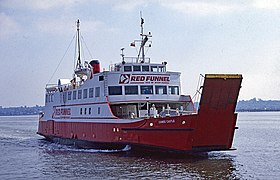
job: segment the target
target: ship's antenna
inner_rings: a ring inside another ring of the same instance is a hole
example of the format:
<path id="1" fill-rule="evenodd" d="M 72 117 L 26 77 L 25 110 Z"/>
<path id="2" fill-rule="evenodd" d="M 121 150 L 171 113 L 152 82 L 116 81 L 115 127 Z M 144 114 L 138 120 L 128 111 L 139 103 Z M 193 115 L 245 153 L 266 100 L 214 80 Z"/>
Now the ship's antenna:
<path id="1" fill-rule="evenodd" d="M 144 20 L 142 16 L 142 12 L 140 10 L 141 22 L 141 42 L 142 56 L 142 61 L 145 62 L 145 58 L 144 47 L 144 35 L 143 37 L 144 33 L 144 29 L 143 24 L 144 24 Z M 147 38 L 146 36 L 145 38 Z"/>
<path id="2" fill-rule="evenodd" d="M 78 52 L 78 56 L 77 60 L 76 69 L 81 67 L 81 53 L 80 55 L 81 51 L 80 53 L 81 49 L 80 38 L 80 22 L 78 18 L 77 23 L 77 38 Z"/>
<path id="3" fill-rule="evenodd" d="M 145 48 L 144 50 L 145 45 L 148 41 L 148 37 L 151 37 L 150 31 L 148 35 L 145 35 L 144 32 L 144 28 L 143 23 L 144 25 L 144 20 L 142 16 L 142 12 L 140 10 L 141 26 L 141 32 L 140 37 L 141 35 L 141 44 L 138 55 L 138 61 L 142 63 L 146 62 L 145 61 Z M 140 55 L 142 51 L 142 60 L 140 59 Z"/>

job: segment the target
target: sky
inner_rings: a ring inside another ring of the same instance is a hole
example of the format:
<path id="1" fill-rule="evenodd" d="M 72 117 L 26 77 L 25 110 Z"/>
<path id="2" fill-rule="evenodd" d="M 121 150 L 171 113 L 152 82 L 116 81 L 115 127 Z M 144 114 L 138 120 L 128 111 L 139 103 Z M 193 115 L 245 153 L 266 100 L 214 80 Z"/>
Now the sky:
<path id="1" fill-rule="evenodd" d="M 129 56 L 137 56 L 136 49 L 128 46 L 132 41 L 139 38 L 140 28 L 140 10 L 145 20 L 145 32 L 152 32 L 152 46 L 146 54 L 155 62 L 167 61 L 168 70 L 181 72 L 182 93 L 191 95 L 195 94 L 200 74 L 215 73 L 231 73 L 244 75 L 239 100 L 248 100 L 256 97 L 265 100 L 280 100 L 280 1 L 276 0 L 171 0 L 35 0 L 0 0 L 0 73 L 1 77 L 0 100 L 0 106 L 6 107 L 11 106 L 23 106 L 44 105 L 44 99 L 45 87 L 47 83 L 56 83 L 59 78 L 71 78 L 73 73 L 75 45 L 71 43 L 76 31 L 76 20 L 80 19 L 81 34 L 85 43 L 83 47 L 83 57 L 86 61 L 92 58 L 100 60 L 101 68 L 108 70 L 110 64 L 121 62 L 120 49 L 124 47 L 124 55 Z"/>

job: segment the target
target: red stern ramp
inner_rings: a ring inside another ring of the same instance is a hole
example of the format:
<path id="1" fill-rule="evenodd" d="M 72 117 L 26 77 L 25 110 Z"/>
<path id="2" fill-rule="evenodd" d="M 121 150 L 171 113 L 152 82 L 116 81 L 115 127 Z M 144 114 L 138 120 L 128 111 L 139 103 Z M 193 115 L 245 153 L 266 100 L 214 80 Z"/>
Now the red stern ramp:
<path id="1" fill-rule="evenodd" d="M 228 150 L 231 148 L 233 139 L 237 116 L 237 113 L 234 113 L 237 102 L 238 97 L 241 86 L 242 79 L 242 75 L 238 74 L 206 74 L 205 77 L 198 113 L 194 136 L 193 150 L 203 151 L 216 150 Z"/>

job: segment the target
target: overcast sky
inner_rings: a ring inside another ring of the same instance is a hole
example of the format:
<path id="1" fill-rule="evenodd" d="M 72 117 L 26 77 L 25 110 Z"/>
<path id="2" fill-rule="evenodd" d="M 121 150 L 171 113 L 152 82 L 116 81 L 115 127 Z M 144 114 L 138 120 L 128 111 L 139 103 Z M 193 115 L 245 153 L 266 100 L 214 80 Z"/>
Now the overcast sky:
<path id="1" fill-rule="evenodd" d="M 280 99 L 280 0 L 236 0 L 232 1 L 220 0 L 134 0 L 35 0 L 0 0 L 0 71 L 1 75 L 0 106 L 43 105 L 45 87 L 46 83 L 57 83 L 57 78 L 71 78 L 74 64 L 74 45 L 70 46 L 68 52 L 64 55 L 76 31 L 75 23 L 79 17 L 81 24 L 81 33 L 92 56 L 92 58 L 84 46 L 84 58 L 100 59 L 102 69 L 108 69 L 110 64 L 121 61 L 120 50 L 124 46 L 126 56 L 136 56 L 136 50 L 128 46 L 134 39 L 139 37 L 140 29 L 140 11 L 142 11 L 145 22 L 145 32 L 151 31 L 153 43 L 147 55 L 155 62 L 167 61 L 169 70 L 182 72 L 181 77 L 183 93 L 193 96 L 196 90 L 199 74 L 212 73 L 241 73 L 244 77 L 239 100 L 247 100 L 255 97 L 263 99 Z M 61 64 L 52 79 L 53 73 L 61 60 Z"/>

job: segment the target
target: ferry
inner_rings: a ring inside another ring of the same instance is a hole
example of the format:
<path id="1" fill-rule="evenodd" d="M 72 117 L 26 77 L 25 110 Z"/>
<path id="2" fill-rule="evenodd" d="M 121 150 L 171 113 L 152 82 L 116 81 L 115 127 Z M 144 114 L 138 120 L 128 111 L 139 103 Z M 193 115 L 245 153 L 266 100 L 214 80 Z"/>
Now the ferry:
<path id="1" fill-rule="evenodd" d="M 101 71 L 99 60 L 93 59 L 88 62 L 81 62 L 80 21 L 77 21 L 77 51 L 76 64 L 72 78 L 68 79 L 59 79 L 57 84 L 47 84 L 45 91 L 45 109 L 39 116 L 38 134 L 53 142 L 73 145 L 84 148 L 92 148 L 114 150 L 120 150 L 129 146 L 131 150 L 148 150 L 164 152 L 202 152 L 232 150 L 233 137 L 236 129 L 237 114 L 235 110 L 242 80 L 242 74 L 208 74 L 202 75 L 202 81 L 196 93 L 200 95 L 198 106 L 195 106 L 191 96 L 182 94 L 180 72 L 169 71 L 166 62 L 153 63 L 150 58 L 146 56 L 145 49 L 150 48 L 152 33 L 144 33 L 144 19 L 141 18 L 141 28 L 140 39 L 132 42 L 131 46 L 138 45 L 139 51 L 135 57 L 125 57 L 122 47 L 120 62 L 111 65 L 108 70 Z"/>

